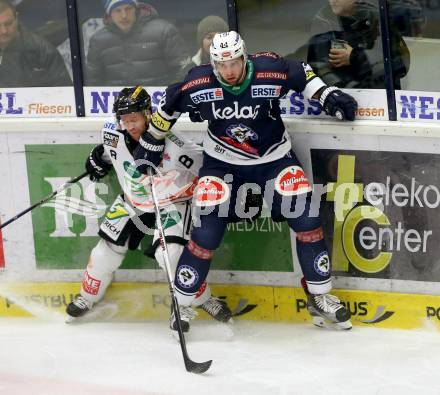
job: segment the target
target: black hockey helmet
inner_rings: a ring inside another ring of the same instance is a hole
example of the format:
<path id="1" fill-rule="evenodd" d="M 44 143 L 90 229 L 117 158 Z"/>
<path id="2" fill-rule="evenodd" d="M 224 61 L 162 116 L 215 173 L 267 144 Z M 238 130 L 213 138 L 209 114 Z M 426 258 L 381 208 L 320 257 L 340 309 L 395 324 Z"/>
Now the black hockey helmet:
<path id="1" fill-rule="evenodd" d="M 145 89 L 141 86 L 135 86 L 137 87 L 124 88 L 120 91 L 118 97 L 115 101 L 113 107 L 113 111 L 116 115 L 117 120 L 119 121 L 121 115 L 123 115 L 138 112 L 143 112 L 146 116 L 151 114 L 151 98 Z"/>

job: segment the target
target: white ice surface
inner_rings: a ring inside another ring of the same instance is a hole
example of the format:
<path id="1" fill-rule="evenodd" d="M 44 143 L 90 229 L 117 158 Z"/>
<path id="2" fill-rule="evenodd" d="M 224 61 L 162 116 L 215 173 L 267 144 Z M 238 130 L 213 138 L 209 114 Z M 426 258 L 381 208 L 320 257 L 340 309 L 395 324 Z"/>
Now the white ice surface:
<path id="1" fill-rule="evenodd" d="M 184 368 L 179 345 L 170 335 L 165 322 L 143 323 L 90 323 L 67 325 L 58 319 L 46 320 L 1 318 L 0 323 L 0 395 L 45 394 L 63 395 L 104 394 L 108 395 L 173 394 L 191 395 L 244 394 L 327 394 L 395 395 L 410 394 L 440 394 L 440 382 L 437 375 L 440 368 L 440 333 L 430 328 L 420 331 L 405 331 L 355 327 L 351 331 L 337 332 L 316 328 L 311 325 L 278 324 L 243 321 L 235 322 L 232 327 L 210 321 L 194 321 L 187 344 L 190 357 L 195 361 L 214 360 L 211 369 L 203 375 L 188 374 Z"/>

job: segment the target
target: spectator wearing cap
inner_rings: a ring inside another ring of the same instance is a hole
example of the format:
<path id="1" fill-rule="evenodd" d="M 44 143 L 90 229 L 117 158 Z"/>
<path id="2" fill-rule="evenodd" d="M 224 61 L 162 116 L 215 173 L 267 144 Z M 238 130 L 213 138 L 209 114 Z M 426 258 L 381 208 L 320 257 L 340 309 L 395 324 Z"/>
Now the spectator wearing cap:
<path id="1" fill-rule="evenodd" d="M 133 0 L 105 0 L 104 5 L 105 14 L 104 21 L 104 27 L 96 32 L 91 38 L 88 52 L 85 79 L 87 85 L 98 86 L 125 86 L 132 85 L 155 86 L 165 86 L 182 77 L 185 68 L 190 61 L 182 38 L 174 25 L 165 20 L 158 17 L 158 13 L 151 5 Z"/>
<path id="2" fill-rule="evenodd" d="M 51 44 L 39 36 L 27 30 L 19 23 L 17 10 L 9 0 L 0 0 L 0 87 L 36 87 L 59 86 L 68 86 L 72 84 L 61 56 Z"/>
<path id="3" fill-rule="evenodd" d="M 221 17 L 213 15 L 209 15 L 202 19 L 199 23 L 197 29 L 197 44 L 199 48 L 197 52 L 192 58 L 193 66 L 208 63 L 210 62 L 210 54 L 209 49 L 215 34 L 229 31 L 228 25 Z"/>

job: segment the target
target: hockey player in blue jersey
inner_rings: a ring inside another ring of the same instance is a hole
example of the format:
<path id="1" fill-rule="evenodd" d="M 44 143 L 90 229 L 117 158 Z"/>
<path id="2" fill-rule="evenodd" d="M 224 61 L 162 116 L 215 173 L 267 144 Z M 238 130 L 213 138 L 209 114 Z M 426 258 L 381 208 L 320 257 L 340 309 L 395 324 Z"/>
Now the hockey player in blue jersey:
<path id="1" fill-rule="evenodd" d="M 282 122 L 279 100 L 291 90 L 302 93 L 305 98 L 314 98 L 318 100 L 327 114 L 351 121 L 355 118 L 357 103 L 351 96 L 332 86 L 326 86 L 308 64 L 284 59 L 273 52 L 267 52 L 248 55 L 243 41 L 238 33 L 231 31 L 215 35 L 210 49 L 211 63 L 195 67 L 189 71 L 184 81 L 168 87 L 153 117 L 150 132 L 141 136 L 149 143 L 142 145 L 146 148 L 138 152 L 137 159 L 148 159 L 182 113 L 188 112 L 191 120 L 195 122 L 208 121 L 208 129 L 203 142 L 204 158 L 194 199 L 198 221 L 180 258 L 176 269 L 175 286 L 179 302 L 182 306 L 190 305 L 208 274 L 211 260 L 223 237 L 228 220 L 240 211 L 241 187 L 246 183 L 252 183 L 260 189 L 275 221 L 286 220 L 295 233 L 298 257 L 307 286 L 308 300 L 308 309 L 316 325 L 351 329 L 350 313 L 336 297 L 330 294 L 331 286 L 331 268 L 319 215 L 311 212 L 311 195 L 312 187 L 292 149 L 291 139 Z M 294 215 L 296 202 L 303 205 L 302 215 Z"/>

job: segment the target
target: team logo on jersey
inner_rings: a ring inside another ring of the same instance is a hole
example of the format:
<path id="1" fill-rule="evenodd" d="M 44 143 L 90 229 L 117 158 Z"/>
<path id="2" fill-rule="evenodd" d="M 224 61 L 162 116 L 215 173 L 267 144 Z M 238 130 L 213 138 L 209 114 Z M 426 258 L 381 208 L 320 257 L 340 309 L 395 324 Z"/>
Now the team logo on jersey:
<path id="1" fill-rule="evenodd" d="M 258 136 L 252 129 L 242 124 L 232 125 L 226 129 L 226 134 L 230 137 L 220 137 L 220 139 L 224 141 L 228 144 L 238 148 L 246 152 L 254 154 L 258 154 L 258 150 L 250 145 L 246 140 L 257 140 Z"/>
<path id="2" fill-rule="evenodd" d="M 210 102 L 219 100 L 223 100 L 223 89 L 221 88 L 215 88 L 213 89 L 206 89 L 198 91 L 192 94 L 190 94 L 192 101 L 196 104 L 203 102 Z"/>
<path id="3" fill-rule="evenodd" d="M 205 85 L 210 83 L 211 82 L 211 78 L 209 76 L 207 77 L 202 77 L 188 82 L 182 86 L 181 91 L 184 91 L 195 86 L 201 85 Z"/>
<path id="4" fill-rule="evenodd" d="M 284 196 L 292 196 L 301 194 L 306 193 L 312 191 L 311 186 L 302 168 L 298 166 L 289 166 L 280 172 L 275 181 L 275 188 L 277 192 Z"/>
<path id="5" fill-rule="evenodd" d="M 280 96 L 281 88 L 283 88 L 279 85 L 252 85 L 251 88 L 251 94 L 252 98 L 259 98 L 263 97 L 268 98 L 277 98 Z"/>
<path id="6" fill-rule="evenodd" d="M 302 63 L 306 77 L 306 81 L 310 80 L 311 79 L 316 76 L 316 75 L 310 65 L 306 64 L 307 63 Z"/>
<path id="7" fill-rule="evenodd" d="M 161 213 L 161 222 L 163 226 L 163 229 L 166 229 L 175 225 L 181 221 L 181 215 L 178 210 L 175 210 L 164 213 Z"/>
<path id="8" fill-rule="evenodd" d="M 287 80 L 287 73 L 278 72 L 274 71 L 266 71 L 264 72 L 257 72 L 255 78 L 258 79 L 276 79 Z"/>
<path id="9" fill-rule="evenodd" d="M 225 182 L 225 181 L 218 177 L 212 176 L 205 176 L 199 179 L 195 192 L 196 205 L 204 207 L 218 205 L 224 202 L 229 198 L 230 194 L 229 188 Z"/>
<path id="10" fill-rule="evenodd" d="M 326 276 L 329 274 L 330 268 L 330 262 L 329 257 L 327 251 L 323 251 L 317 256 L 316 257 L 314 261 L 314 267 L 316 272 L 322 276 Z"/>
<path id="11" fill-rule="evenodd" d="M 135 165 L 127 161 L 124 161 L 123 164 L 125 171 L 130 177 L 134 178 L 138 178 L 142 176 L 142 173 L 139 172 Z"/>
<path id="12" fill-rule="evenodd" d="M 197 282 L 199 278 L 199 274 L 198 273 L 193 267 L 187 265 L 183 265 L 178 268 L 177 276 L 176 277 L 178 282 L 180 286 L 187 289 L 192 287 Z"/>
<path id="13" fill-rule="evenodd" d="M 106 131 L 104 131 L 103 136 L 103 141 L 104 145 L 106 145 L 116 148 L 119 140 L 119 136 L 113 133 Z"/>
<path id="14" fill-rule="evenodd" d="M 218 109 L 215 107 L 215 103 L 212 103 L 212 112 L 215 119 L 230 119 L 234 118 L 239 119 L 254 119 L 257 117 L 260 105 L 256 105 L 255 107 L 249 106 L 244 106 L 240 108 L 238 102 L 234 100 L 234 108 L 229 107 L 219 108 Z"/>

